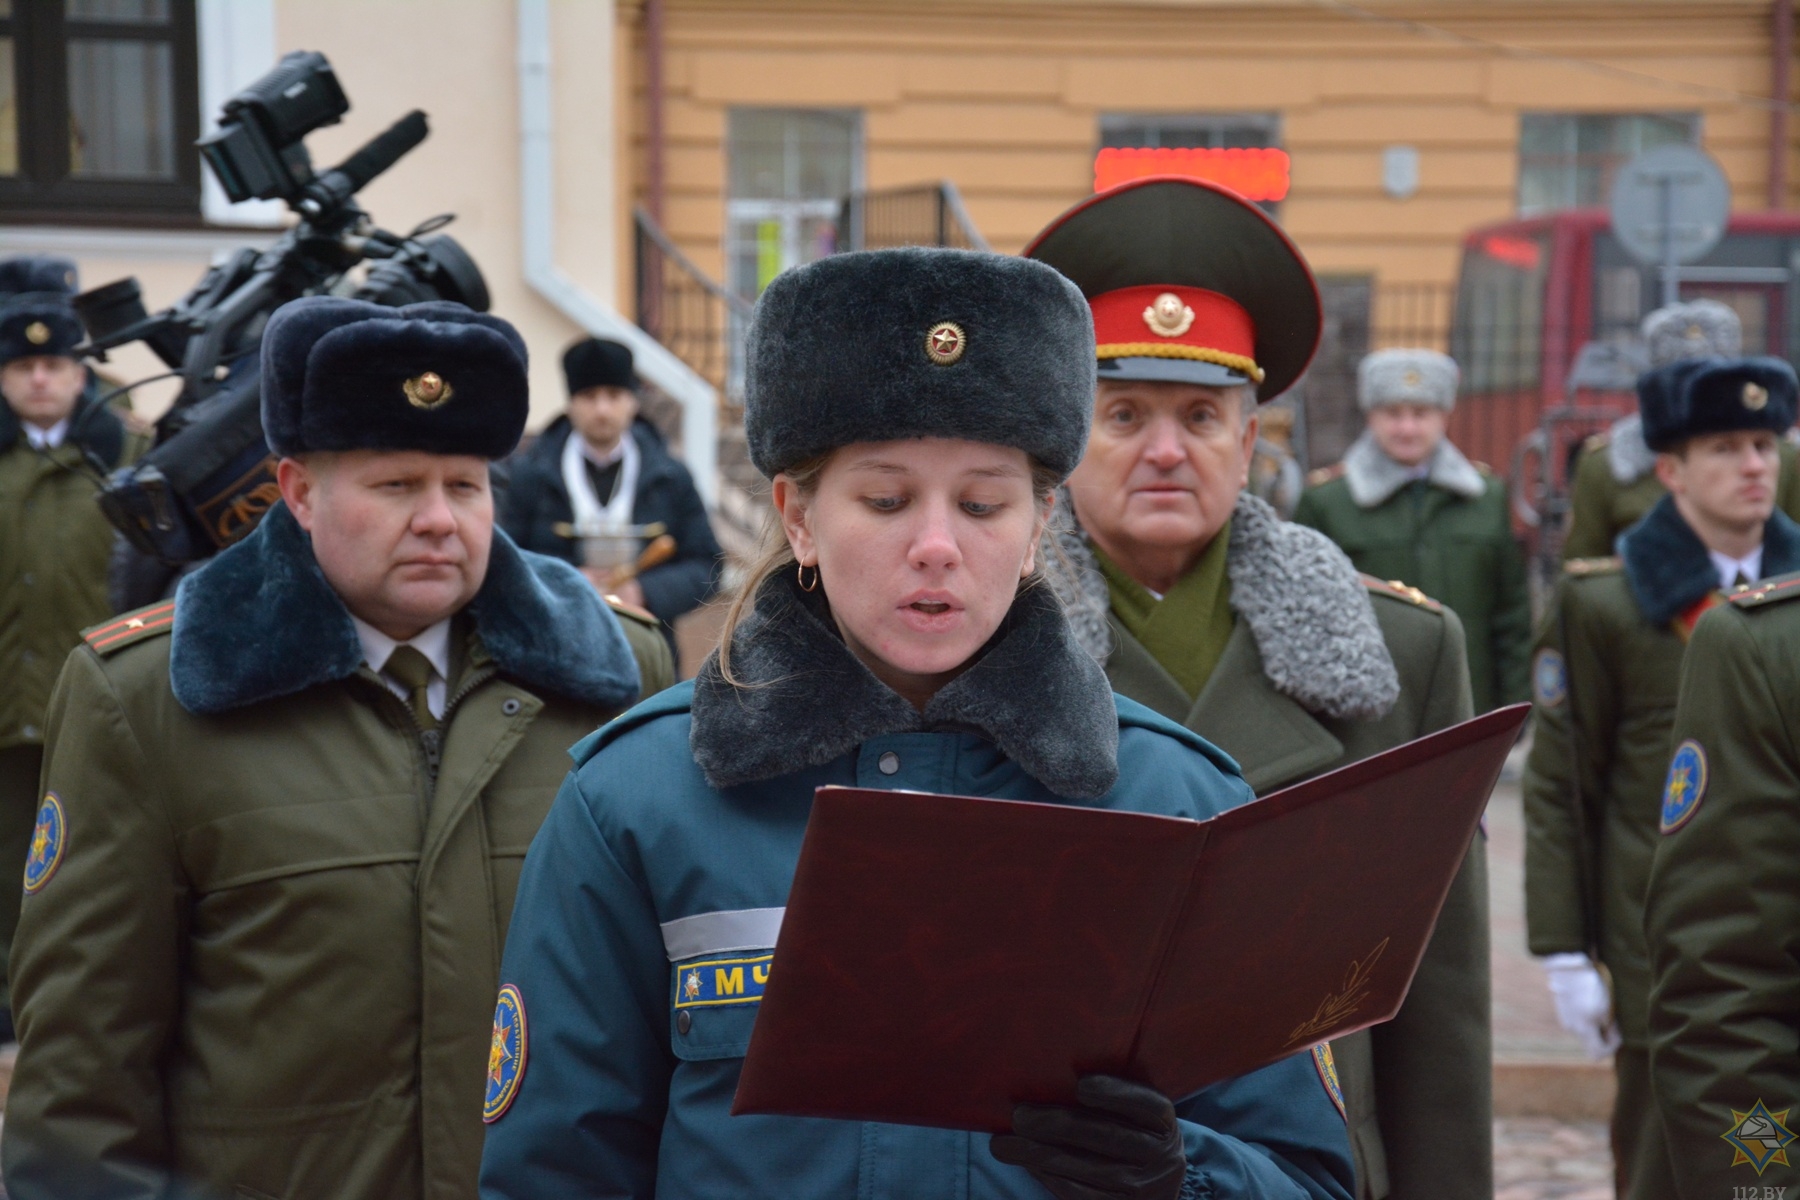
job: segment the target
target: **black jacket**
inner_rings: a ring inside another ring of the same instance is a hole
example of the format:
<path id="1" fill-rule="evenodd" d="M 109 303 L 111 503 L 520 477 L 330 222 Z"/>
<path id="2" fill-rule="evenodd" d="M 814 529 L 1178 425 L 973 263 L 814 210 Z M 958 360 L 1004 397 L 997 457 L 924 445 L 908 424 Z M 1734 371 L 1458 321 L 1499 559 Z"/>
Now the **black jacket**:
<path id="1" fill-rule="evenodd" d="M 674 559 L 644 572 L 639 578 L 647 608 L 666 624 L 703 603 L 717 590 L 721 551 L 710 526 L 703 503 L 685 466 L 672 457 L 655 428 L 641 418 L 630 429 L 642 457 L 632 520 L 639 525 L 662 523 L 678 543 Z M 557 417 L 529 449 L 512 459 L 512 475 L 500 523 L 521 547 L 579 564 L 578 540 L 557 534 L 555 525 L 573 522 L 573 510 L 561 470 L 561 458 L 572 429 L 566 416 Z"/>

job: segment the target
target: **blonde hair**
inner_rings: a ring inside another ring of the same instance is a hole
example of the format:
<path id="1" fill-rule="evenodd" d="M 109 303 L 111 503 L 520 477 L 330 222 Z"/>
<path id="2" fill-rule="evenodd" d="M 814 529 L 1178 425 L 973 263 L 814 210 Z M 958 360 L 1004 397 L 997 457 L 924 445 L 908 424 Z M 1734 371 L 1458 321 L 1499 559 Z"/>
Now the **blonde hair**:
<path id="1" fill-rule="evenodd" d="M 757 686 L 735 677 L 731 665 L 732 647 L 738 627 L 753 607 L 757 595 L 768 580 L 800 567 L 786 535 L 780 513 L 772 507 L 764 520 L 756 555 L 726 610 L 718 647 L 719 672 L 726 683 L 739 688 Z M 805 460 L 780 472 L 788 477 L 802 501 L 807 503 L 816 494 L 823 472 L 838 452 L 834 450 Z M 1048 501 L 1062 481 L 1062 473 L 1029 458 L 1034 499 L 1042 503 Z M 1037 581 L 1041 566 L 1021 585 L 1029 586 Z"/>

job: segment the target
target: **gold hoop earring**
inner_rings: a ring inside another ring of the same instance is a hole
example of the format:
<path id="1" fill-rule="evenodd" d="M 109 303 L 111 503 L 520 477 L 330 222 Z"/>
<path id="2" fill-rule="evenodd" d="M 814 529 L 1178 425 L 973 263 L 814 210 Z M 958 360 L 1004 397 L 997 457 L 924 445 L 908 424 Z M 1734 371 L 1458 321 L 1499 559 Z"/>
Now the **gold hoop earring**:
<path id="1" fill-rule="evenodd" d="M 816 591 L 819 585 L 819 575 L 815 566 L 811 583 L 809 584 L 804 573 L 807 568 L 802 564 L 797 564 L 796 576 L 799 587 L 809 593 Z"/>

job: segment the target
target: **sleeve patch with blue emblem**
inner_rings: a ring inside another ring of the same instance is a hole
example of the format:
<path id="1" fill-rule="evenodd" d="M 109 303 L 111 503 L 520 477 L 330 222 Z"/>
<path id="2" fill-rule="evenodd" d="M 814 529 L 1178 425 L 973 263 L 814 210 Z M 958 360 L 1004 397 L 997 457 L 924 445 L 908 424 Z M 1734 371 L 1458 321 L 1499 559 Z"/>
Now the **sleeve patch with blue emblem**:
<path id="1" fill-rule="evenodd" d="M 1534 659 L 1532 675 L 1534 701 L 1542 708 L 1556 708 L 1566 699 L 1568 689 L 1566 664 L 1561 653 L 1553 649 L 1539 650 Z"/>
<path id="2" fill-rule="evenodd" d="M 754 957 L 732 957 L 680 964 L 675 973 L 674 1008 L 678 1010 L 697 1008 L 760 1003 L 765 991 L 773 956 L 772 952 Z"/>
<path id="3" fill-rule="evenodd" d="M 38 812 L 24 871 L 23 886 L 25 894 L 36 893 L 45 887 L 61 863 L 66 845 L 66 818 L 59 798 L 53 793 L 47 793 Z"/>
<path id="4" fill-rule="evenodd" d="M 490 1124 L 503 1117 L 516 1097 L 526 1068 L 528 1042 L 525 1010 L 520 991 L 515 985 L 507 984 L 500 989 L 492 1034 L 483 1112 L 483 1122 Z"/>
<path id="5" fill-rule="evenodd" d="M 1676 832 L 1690 820 L 1704 799 L 1708 781 L 1709 769 L 1705 751 L 1698 741 L 1688 738 L 1680 744 L 1672 758 L 1664 789 L 1661 812 L 1661 832 L 1666 835 Z"/>
<path id="6" fill-rule="evenodd" d="M 1328 1096 L 1341 1117 L 1347 1118 L 1344 1099 L 1332 1051 L 1328 1043 L 1322 1043 L 1313 1048 L 1311 1053 L 1315 1069 Z"/>

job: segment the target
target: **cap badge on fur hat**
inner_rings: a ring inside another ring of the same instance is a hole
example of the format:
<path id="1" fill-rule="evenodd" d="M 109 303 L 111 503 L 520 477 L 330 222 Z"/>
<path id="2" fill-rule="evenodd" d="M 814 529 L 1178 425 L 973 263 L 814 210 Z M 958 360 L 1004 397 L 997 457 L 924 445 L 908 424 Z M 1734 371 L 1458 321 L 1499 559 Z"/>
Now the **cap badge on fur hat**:
<path id="1" fill-rule="evenodd" d="M 1752 411 L 1760 411 L 1768 404 L 1769 394 L 1767 389 L 1754 382 L 1746 382 L 1742 391 L 1741 400 L 1744 407 Z"/>
<path id="2" fill-rule="evenodd" d="M 1158 336 L 1168 338 L 1179 337 L 1191 328 L 1195 319 L 1194 309 L 1173 292 L 1163 292 L 1157 296 L 1153 303 L 1143 311 L 1143 319 L 1152 332 Z"/>
<path id="3" fill-rule="evenodd" d="M 1403 381 L 1404 385 L 1410 388 L 1416 388 L 1422 385 L 1423 378 L 1420 372 L 1416 370 L 1408 370 L 1403 376 Z"/>
<path id="4" fill-rule="evenodd" d="M 414 407 L 429 411 L 440 407 L 454 397 L 454 390 L 437 372 L 427 371 L 419 375 L 405 380 L 402 387 L 409 401 Z"/>
<path id="5" fill-rule="evenodd" d="M 48 326 L 39 320 L 27 326 L 25 333 L 26 339 L 34 345 L 40 346 L 44 345 L 50 340 L 51 332 Z"/>
<path id="6" fill-rule="evenodd" d="M 948 321 L 942 321 L 932 327 L 926 338 L 926 353 L 935 364 L 948 366 L 962 359 L 967 347 L 967 336 L 961 325 Z"/>

